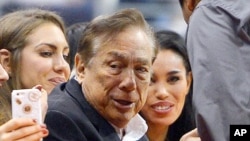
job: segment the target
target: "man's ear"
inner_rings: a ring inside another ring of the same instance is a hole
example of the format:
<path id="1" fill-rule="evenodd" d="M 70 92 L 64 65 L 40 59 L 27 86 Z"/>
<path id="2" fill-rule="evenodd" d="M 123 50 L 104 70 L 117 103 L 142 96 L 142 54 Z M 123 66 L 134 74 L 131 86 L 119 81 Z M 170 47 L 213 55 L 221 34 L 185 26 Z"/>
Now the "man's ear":
<path id="1" fill-rule="evenodd" d="M 11 65 L 10 67 L 11 64 L 10 59 L 11 61 L 10 57 L 11 59 L 11 52 L 6 49 L 0 49 L 0 62 L 2 66 L 8 74 L 10 77 L 11 75 Z"/>
<path id="2" fill-rule="evenodd" d="M 196 5 L 196 0 L 186 0 L 187 4 L 186 2 L 188 10 L 192 12 L 193 12 Z"/>
<path id="3" fill-rule="evenodd" d="M 75 66 L 77 79 L 80 84 L 82 80 L 84 78 L 85 70 L 85 66 L 83 61 L 80 55 L 77 53 L 75 56 Z"/>
<path id="4" fill-rule="evenodd" d="M 186 3 L 184 4 L 186 4 L 189 11 L 193 12 L 196 6 L 200 0 L 186 0 Z"/>

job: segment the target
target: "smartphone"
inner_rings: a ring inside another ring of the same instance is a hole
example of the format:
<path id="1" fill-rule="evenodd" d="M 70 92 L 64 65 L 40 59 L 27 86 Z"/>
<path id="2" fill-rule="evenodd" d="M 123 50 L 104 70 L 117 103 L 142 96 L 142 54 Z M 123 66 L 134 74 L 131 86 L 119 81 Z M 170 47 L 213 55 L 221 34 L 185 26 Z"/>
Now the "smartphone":
<path id="1" fill-rule="evenodd" d="M 42 92 L 37 89 L 22 89 L 18 90 L 13 90 L 11 94 L 12 112 L 12 118 L 30 118 L 34 119 L 39 123 L 41 124 L 42 122 L 42 115 L 41 100 Z"/>

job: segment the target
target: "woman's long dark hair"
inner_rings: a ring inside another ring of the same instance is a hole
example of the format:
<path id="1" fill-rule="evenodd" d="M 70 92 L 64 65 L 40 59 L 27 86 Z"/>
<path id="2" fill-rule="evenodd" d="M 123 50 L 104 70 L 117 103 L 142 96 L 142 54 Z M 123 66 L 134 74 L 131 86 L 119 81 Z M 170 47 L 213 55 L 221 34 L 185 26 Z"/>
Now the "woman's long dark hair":
<path id="1" fill-rule="evenodd" d="M 181 114 L 177 120 L 169 127 L 167 136 L 165 140 L 168 141 L 179 141 L 181 137 L 182 136 L 189 131 L 195 128 L 195 124 L 194 115 L 192 104 L 192 82 L 191 84 L 189 94 L 187 94 L 185 103 Z M 175 52 L 180 55 L 183 59 L 185 67 L 187 72 L 190 72 L 191 70 L 187 53 L 184 40 L 180 35 L 172 31 L 163 30 L 155 33 L 156 38 L 161 50 L 169 50 L 169 49 Z"/>

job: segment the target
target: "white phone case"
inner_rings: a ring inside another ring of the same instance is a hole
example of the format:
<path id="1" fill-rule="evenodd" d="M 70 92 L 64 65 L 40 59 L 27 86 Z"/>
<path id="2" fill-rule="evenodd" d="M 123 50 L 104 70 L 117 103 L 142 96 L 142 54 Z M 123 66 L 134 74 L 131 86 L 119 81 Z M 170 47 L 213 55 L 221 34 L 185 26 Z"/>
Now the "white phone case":
<path id="1" fill-rule="evenodd" d="M 37 119 L 35 120 L 39 123 L 42 123 L 42 119 L 41 100 L 41 92 L 37 89 L 22 89 L 20 90 L 13 90 L 12 93 L 12 118 L 22 118 L 20 117 L 28 118 Z"/>

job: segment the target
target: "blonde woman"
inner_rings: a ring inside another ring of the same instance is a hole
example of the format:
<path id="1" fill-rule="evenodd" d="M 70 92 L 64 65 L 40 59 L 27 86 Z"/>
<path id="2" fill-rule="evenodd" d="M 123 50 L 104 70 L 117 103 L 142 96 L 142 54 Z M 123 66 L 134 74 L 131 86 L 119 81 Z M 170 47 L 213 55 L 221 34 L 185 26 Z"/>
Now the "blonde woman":
<path id="1" fill-rule="evenodd" d="M 10 94 L 13 89 L 22 89 L 35 87 L 49 94 L 56 85 L 68 80 L 70 73 L 69 65 L 66 60 L 69 52 L 69 48 L 65 37 L 64 24 L 60 16 L 53 12 L 39 9 L 30 9 L 26 10 L 22 10 L 11 13 L 4 16 L 0 19 L 0 62 L 8 74 L 10 79 L 6 82 L 4 82 L 0 91 L 1 95 L 0 96 L 1 105 L 0 114 L 1 112 L 0 121 L 0 141 L 11 140 L 30 140 L 28 141 L 38 140 L 48 135 L 48 131 L 45 125 L 39 125 L 32 119 L 19 119 L 11 120 L 11 109 Z M 45 114 L 47 107 L 47 94 L 45 95 L 43 102 L 43 113 Z"/>

